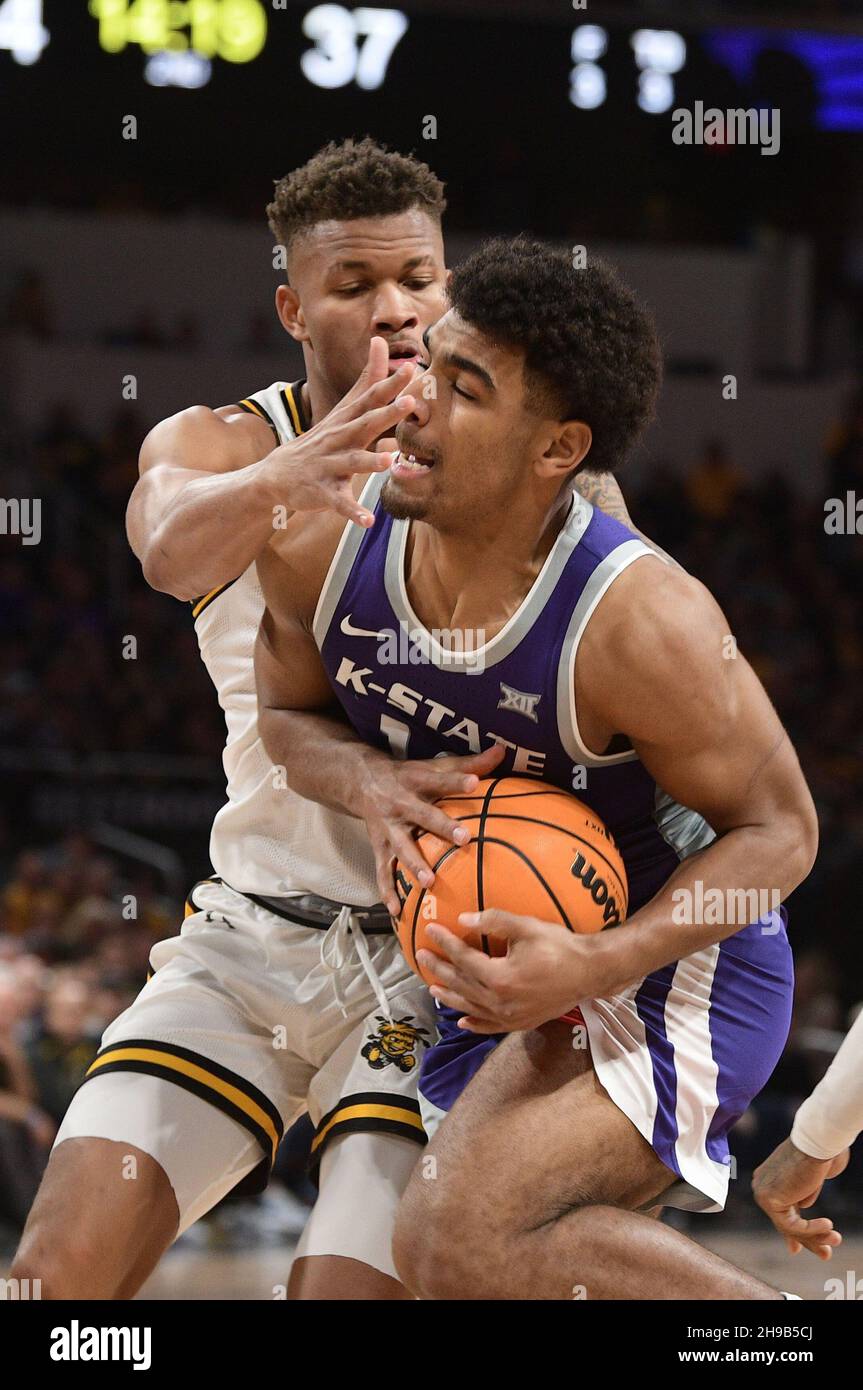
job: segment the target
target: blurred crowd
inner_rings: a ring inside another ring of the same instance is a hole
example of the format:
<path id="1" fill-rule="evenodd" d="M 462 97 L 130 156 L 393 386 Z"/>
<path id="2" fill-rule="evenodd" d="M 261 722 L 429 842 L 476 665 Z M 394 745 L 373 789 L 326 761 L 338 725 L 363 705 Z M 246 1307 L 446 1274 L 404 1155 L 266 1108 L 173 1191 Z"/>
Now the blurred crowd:
<path id="1" fill-rule="evenodd" d="M 125 507 L 137 476 L 137 455 L 145 429 L 133 407 L 125 408 L 101 437 L 92 435 L 69 404 L 58 403 L 34 438 L 12 433 L 0 438 L 0 472 L 3 496 L 35 496 L 41 500 L 41 544 L 25 547 L 16 536 L 0 536 L 0 748 L 35 749 L 77 753 L 102 751 L 219 756 L 223 739 L 221 715 L 197 652 L 189 606 L 149 590 L 123 534 Z"/>
<path id="2" fill-rule="evenodd" d="M 826 1067 L 863 995 L 863 926 L 856 889 L 863 853 L 863 626 L 858 598 L 863 586 L 863 536 L 826 533 L 823 500 L 803 500 L 778 471 L 754 486 L 718 441 L 708 441 L 684 469 L 653 461 L 646 487 L 628 499 L 635 522 L 713 589 L 742 652 L 753 663 L 791 734 L 819 808 L 821 846 L 817 867 L 790 902 L 790 932 L 797 956 L 797 1000 L 790 1045 L 769 1087 L 737 1128 L 733 1146 L 744 1174 L 788 1131 L 793 1110 Z M 198 756 L 217 770 L 223 741 L 222 715 L 199 658 L 188 606 L 148 590 L 122 536 L 123 509 L 133 482 L 142 425 L 131 406 L 100 439 L 92 435 L 70 406 L 59 404 L 34 439 L 0 432 L 0 463 L 24 469 L 30 493 L 43 497 L 43 544 L 25 548 L 15 536 L 0 537 L 0 755 L 115 753 Z M 0 826 L 0 1232 L 20 1226 L 66 1104 L 95 1052 L 101 1031 L 141 988 L 152 943 L 176 930 L 183 905 L 151 869 L 101 847 L 86 824 L 58 835 L 31 821 L 23 807 L 6 804 Z M 863 389 L 852 398 L 825 444 L 821 498 L 863 492 Z M 824 1200 L 844 1220 L 863 1211 L 863 1156 L 858 1155 Z M 298 1184 L 302 1141 L 283 1157 L 289 1181 Z M 136 635 L 139 659 L 123 660 L 123 638 Z M 189 885 L 209 869 L 199 861 L 185 863 Z"/>
<path id="3" fill-rule="evenodd" d="M 4 872 L 0 889 L 0 1227 L 19 1227 L 31 1202 L 53 1137 L 73 1094 L 95 1054 L 103 1028 L 131 1002 L 146 977 L 149 948 L 173 928 L 176 918 L 174 905 L 160 898 L 150 878 L 139 870 L 124 874 L 117 862 L 100 854 L 86 835 L 75 831 L 56 843 L 19 852 Z"/>
<path id="4" fill-rule="evenodd" d="M 181 353 L 199 353 L 205 346 L 203 329 L 199 318 L 194 313 L 184 313 L 164 319 L 150 306 L 144 305 L 114 323 L 101 335 L 100 346 L 115 348 L 140 348 Z M 52 296 L 43 275 L 34 267 L 23 267 L 14 277 L 0 321 L 0 331 L 31 338 L 41 342 L 49 342 L 61 336 L 57 328 Z M 250 311 L 246 325 L 234 344 L 239 355 L 273 352 L 281 345 L 282 336 L 274 316 L 259 309 Z"/>

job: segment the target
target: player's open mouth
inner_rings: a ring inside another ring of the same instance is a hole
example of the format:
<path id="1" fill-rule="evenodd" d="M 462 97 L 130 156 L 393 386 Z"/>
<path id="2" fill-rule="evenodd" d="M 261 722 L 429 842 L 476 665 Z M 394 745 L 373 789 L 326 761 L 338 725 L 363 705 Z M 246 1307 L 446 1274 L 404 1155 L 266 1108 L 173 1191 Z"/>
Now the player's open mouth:
<path id="1" fill-rule="evenodd" d="M 399 451 L 395 456 L 391 468 L 391 473 L 397 476 L 416 476 L 429 472 L 434 467 L 433 459 Z"/>
<path id="2" fill-rule="evenodd" d="M 390 346 L 389 359 L 393 371 L 408 361 L 424 369 L 427 365 L 418 349 L 410 343 L 397 343 Z"/>

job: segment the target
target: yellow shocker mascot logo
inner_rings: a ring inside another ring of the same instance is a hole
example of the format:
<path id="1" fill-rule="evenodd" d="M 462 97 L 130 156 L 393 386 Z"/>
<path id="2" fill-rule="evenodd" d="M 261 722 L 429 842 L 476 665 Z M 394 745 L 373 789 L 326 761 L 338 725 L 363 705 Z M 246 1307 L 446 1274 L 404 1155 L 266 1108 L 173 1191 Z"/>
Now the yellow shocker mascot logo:
<path id="1" fill-rule="evenodd" d="M 378 1025 L 377 1032 L 369 1035 L 361 1054 L 373 1069 L 380 1070 L 394 1063 L 402 1073 L 410 1073 L 417 1064 L 417 1044 L 426 1042 L 428 1030 L 415 1024 L 409 1014 L 392 1022 L 379 1014 L 375 1019 Z"/>

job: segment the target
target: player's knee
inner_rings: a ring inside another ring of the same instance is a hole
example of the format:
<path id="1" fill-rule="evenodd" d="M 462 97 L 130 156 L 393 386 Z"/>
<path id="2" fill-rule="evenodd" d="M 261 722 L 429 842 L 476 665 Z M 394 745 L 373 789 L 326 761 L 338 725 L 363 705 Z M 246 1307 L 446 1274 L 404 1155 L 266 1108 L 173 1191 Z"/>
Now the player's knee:
<path id="1" fill-rule="evenodd" d="M 393 1258 L 399 1278 L 415 1297 L 430 1300 L 443 1300 L 464 1297 L 464 1288 L 473 1287 L 487 1245 L 479 1232 L 473 1230 L 470 1201 L 463 1201 L 458 1187 L 448 1187 L 439 1180 L 424 1177 L 416 1171 L 399 1206 L 393 1238 Z"/>
<path id="2" fill-rule="evenodd" d="M 393 1231 L 392 1250 L 394 1264 L 398 1277 L 408 1290 L 419 1298 L 424 1296 L 420 1288 L 424 1273 L 424 1258 L 421 1234 L 422 1212 L 425 1204 L 422 1188 L 417 1186 L 417 1180 L 414 1174 L 400 1202 Z"/>
<path id="3" fill-rule="evenodd" d="M 119 1298 L 140 1262 L 154 1263 L 176 1233 L 177 1205 L 168 1179 L 156 1162 L 140 1152 L 136 1183 L 117 1181 L 117 1151 L 125 1147 L 97 1139 L 75 1139 L 62 1143 L 53 1151 L 11 1268 L 13 1278 L 39 1280 L 41 1299 Z"/>
<path id="4" fill-rule="evenodd" d="M 10 1268 L 10 1276 L 21 1286 L 26 1279 L 29 1289 L 38 1289 L 41 1300 L 65 1300 L 82 1298 L 92 1287 L 99 1268 L 98 1251 L 84 1240 L 80 1242 L 67 1231 L 52 1228 L 46 1224 L 31 1218 Z M 114 1291 L 99 1281 L 99 1296 L 110 1298 Z"/>

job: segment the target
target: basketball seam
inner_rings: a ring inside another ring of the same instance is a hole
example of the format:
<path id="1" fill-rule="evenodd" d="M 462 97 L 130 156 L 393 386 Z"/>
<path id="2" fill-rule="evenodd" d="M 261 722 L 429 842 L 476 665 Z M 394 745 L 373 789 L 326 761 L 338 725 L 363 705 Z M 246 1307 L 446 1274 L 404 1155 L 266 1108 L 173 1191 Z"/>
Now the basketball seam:
<path id="1" fill-rule="evenodd" d="M 563 923 L 570 932 L 575 932 L 567 913 L 542 873 L 525 853 L 511 842 L 493 837 L 487 837 L 486 843 L 495 844 L 508 849 L 523 861 L 540 882 L 563 919 Z"/>
<path id="2" fill-rule="evenodd" d="M 483 846 L 485 841 L 484 830 L 490 801 L 494 794 L 495 789 L 504 778 L 498 777 L 492 777 L 484 795 L 477 835 L 476 869 L 477 873 L 477 911 L 484 911 L 483 854 Z M 489 957 L 490 953 L 487 935 L 481 932 L 482 951 Z"/>
<path id="3" fill-rule="evenodd" d="M 496 818 L 534 825 L 539 825 L 568 836 L 589 849 L 603 862 L 616 879 L 622 895 L 626 898 L 628 907 L 628 885 L 624 881 L 615 865 L 590 841 L 563 827 L 547 821 L 525 816 L 511 815 L 495 817 L 493 812 L 484 819 L 492 820 Z M 484 812 L 476 812 L 469 816 L 460 816 L 456 818 L 461 823 L 476 816 L 483 817 Z M 418 844 L 427 835 L 433 832 L 423 831 L 418 837 Z M 479 834 L 475 839 L 479 840 Z"/>
<path id="4" fill-rule="evenodd" d="M 419 970 L 416 954 L 416 934 L 419 911 L 427 892 L 426 887 L 422 886 L 415 905 L 411 926 L 410 945 L 414 964 L 412 968 Z M 432 867 L 432 872 L 436 874 L 438 867 L 459 847 L 454 845 L 447 847 Z"/>

